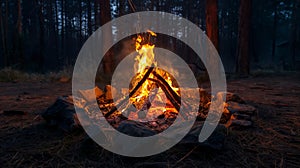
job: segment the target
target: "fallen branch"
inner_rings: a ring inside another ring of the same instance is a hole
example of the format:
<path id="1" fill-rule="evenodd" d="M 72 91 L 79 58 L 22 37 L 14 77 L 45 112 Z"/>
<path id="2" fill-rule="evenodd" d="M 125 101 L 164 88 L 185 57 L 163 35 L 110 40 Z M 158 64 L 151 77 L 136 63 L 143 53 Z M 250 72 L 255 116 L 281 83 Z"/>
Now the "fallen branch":
<path id="1" fill-rule="evenodd" d="M 191 154 L 193 153 L 193 151 L 197 149 L 200 145 L 195 146 L 192 150 L 191 150 L 184 156 L 175 163 L 172 167 L 174 167 L 179 163 L 185 159 Z"/>

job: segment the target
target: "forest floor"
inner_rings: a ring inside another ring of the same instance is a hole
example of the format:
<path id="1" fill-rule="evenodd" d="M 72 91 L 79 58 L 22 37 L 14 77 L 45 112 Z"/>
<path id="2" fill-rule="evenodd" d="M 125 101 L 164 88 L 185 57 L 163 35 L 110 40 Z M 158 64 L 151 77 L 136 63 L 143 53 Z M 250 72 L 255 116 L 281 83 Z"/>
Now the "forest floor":
<path id="1" fill-rule="evenodd" d="M 224 147 L 221 151 L 212 151 L 193 146 L 181 146 L 177 145 L 161 154 L 143 158 L 132 158 L 120 156 L 105 150 L 90 140 L 83 130 L 79 129 L 71 133 L 65 133 L 57 129 L 48 127 L 40 114 L 53 104 L 58 96 L 67 95 L 71 95 L 71 83 L 49 82 L 8 82 L 0 83 L 0 167 L 153 167 L 273 167 L 300 167 L 300 73 L 288 73 L 279 75 L 272 74 L 242 79 L 232 79 L 228 80 L 228 91 L 238 94 L 242 98 L 249 104 L 257 107 L 257 114 L 254 121 L 254 125 L 250 128 L 236 129 L 229 128 Z M 15 110 L 14 115 L 8 112 Z"/>

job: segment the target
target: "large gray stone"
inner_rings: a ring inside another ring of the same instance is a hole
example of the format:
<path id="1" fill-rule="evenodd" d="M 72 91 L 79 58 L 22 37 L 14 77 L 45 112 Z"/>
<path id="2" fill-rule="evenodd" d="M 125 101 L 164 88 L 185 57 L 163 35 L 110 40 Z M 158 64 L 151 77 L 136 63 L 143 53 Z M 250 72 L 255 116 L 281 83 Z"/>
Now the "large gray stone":
<path id="1" fill-rule="evenodd" d="M 226 101 L 230 102 L 229 101 L 240 103 L 243 104 L 245 104 L 245 101 L 236 94 L 235 93 L 227 92 L 226 93 Z"/>
<path id="2" fill-rule="evenodd" d="M 91 89 L 84 90 L 80 90 L 78 91 L 79 93 L 82 97 L 84 99 L 88 102 L 92 102 L 94 99 L 99 97 L 103 95 L 104 93 L 103 91 L 96 86 L 95 88 Z"/>
<path id="3" fill-rule="evenodd" d="M 227 101 L 228 106 L 227 108 L 231 114 L 237 113 L 251 115 L 251 116 L 255 113 L 256 109 L 256 108 L 250 105 L 245 104 L 241 104 L 236 102 L 229 101 L 228 103 Z"/>
<path id="4" fill-rule="evenodd" d="M 231 122 L 231 126 L 237 126 L 248 127 L 252 126 L 252 122 L 251 121 L 243 120 L 232 120 Z"/>
<path id="5" fill-rule="evenodd" d="M 199 143 L 198 138 L 201 130 L 203 126 L 204 122 L 200 121 L 195 122 L 195 123 L 190 131 L 183 139 L 180 143 L 181 144 L 198 144 L 203 147 L 210 148 L 208 149 L 220 150 L 223 148 L 226 134 L 226 127 L 223 125 L 218 125 L 212 135 L 205 141 L 201 143 Z"/>
<path id="6" fill-rule="evenodd" d="M 49 107 L 46 111 L 42 113 L 42 116 L 50 126 L 56 126 L 63 130 L 67 132 L 71 131 L 74 127 L 79 125 L 78 121 L 76 119 L 75 111 L 71 96 L 67 96 L 63 97 L 59 97 L 53 105 Z"/>
<path id="7" fill-rule="evenodd" d="M 156 134 L 156 132 L 152 130 L 144 124 L 140 123 L 141 122 L 129 121 L 125 121 L 121 122 L 117 129 L 119 131 L 123 133 L 131 136 L 140 137 L 145 137 L 152 136 Z"/>

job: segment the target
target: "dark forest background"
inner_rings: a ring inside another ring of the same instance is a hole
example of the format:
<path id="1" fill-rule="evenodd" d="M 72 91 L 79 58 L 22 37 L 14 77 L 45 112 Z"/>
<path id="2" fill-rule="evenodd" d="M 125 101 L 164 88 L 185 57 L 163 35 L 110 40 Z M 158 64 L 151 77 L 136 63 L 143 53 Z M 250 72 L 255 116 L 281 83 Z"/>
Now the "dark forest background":
<path id="1" fill-rule="evenodd" d="M 205 30 L 219 51 L 224 65 L 227 72 L 239 72 L 246 67 L 245 71 L 261 69 L 281 71 L 292 71 L 300 69 L 300 0 L 195 0 L 75 0 L 0 0 L 0 68 L 9 67 L 29 72 L 42 72 L 57 71 L 74 64 L 77 56 L 86 39 L 100 26 L 114 18 L 134 12 L 132 3 L 137 11 L 145 11 L 149 10 L 169 12 L 186 18 Z M 190 57 L 185 53 L 185 46 L 180 44 L 174 44 L 184 57 Z"/>

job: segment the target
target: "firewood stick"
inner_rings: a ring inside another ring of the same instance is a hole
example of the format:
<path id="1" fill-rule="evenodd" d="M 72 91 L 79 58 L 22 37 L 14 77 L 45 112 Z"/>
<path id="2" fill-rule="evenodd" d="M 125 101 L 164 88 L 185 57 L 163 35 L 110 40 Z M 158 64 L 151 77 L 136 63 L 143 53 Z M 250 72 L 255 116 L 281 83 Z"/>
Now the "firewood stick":
<path id="1" fill-rule="evenodd" d="M 181 98 L 180 97 L 171 87 L 165 80 L 162 76 L 157 73 L 158 72 L 153 71 L 152 73 L 158 80 L 162 82 L 164 86 L 166 86 L 170 93 L 174 98 L 177 102 L 180 102 Z"/>
<path id="2" fill-rule="evenodd" d="M 153 71 L 154 67 L 150 67 L 147 71 L 143 77 L 134 88 L 129 94 L 129 97 L 132 97 L 135 93 L 143 84 L 147 79 L 151 73 Z"/>
<path id="3" fill-rule="evenodd" d="M 169 91 L 163 83 L 159 80 L 151 78 L 148 78 L 148 80 L 152 81 L 158 84 L 158 85 L 164 92 L 169 100 L 170 100 L 174 107 L 178 110 L 180 109 L 180 103 L 171 95 Z"/>
<path id="4" fill-rule="evenodd" d="M 180 108 L 180 101 L 181 103 L 180 99 L 179 102 L 174 98 L 173 97 L 169 92 L 167 88 L 167 86 L 165 86 L 162 82 L 162 81 L 156 79 L 150 78 L 147 79 L 149 80 L 157 83 L 162 90 L 163 90 L 166 95 L 166 96 L 170 101 L 175 108 L 180 114 L 183 118 L 187 120 L 187 116 L 183 113 L 181 113 Z"/>
<path id="5" fill-rule="evenodd" d="M 152 74 L 160 81 L 167 87 L 167 89 L 177 102 L 179 104 L 181 104 L 180 101 L 181 103 L 181 98 L 171 87 L 165 80 L 162 76 L 157 73 L 158 72 L 153 71 Z M 183 105 L 185 109 L 192 109 L 187 103 L 183 102 L 182 101 L 182 106 Z"/>
<path id="6" fill-rule="evenodd" d="M 107 118 L 108 117 L 116 111 L 119 109 L 115 106 L 113 106 L 111 110 L 103 116 Z M 118 105 L 121 106 L 127 101 L 129 100 L 129 97 L 127 96 L 123 98 L 123 101 L 122 99 Z"/>
<path id="7" fill-rule="evenodd" d="M 129 95 L 123 98 L 124 99 L 120 101 L 119 106 L 121 106 L 127 101 L 129 101 L 129 98 L 134 95 L 136 91 L 140 88 L 147 79 L 151 73 L 153 71 L 154 67 L 149 67 L 147 71 L 143 77 L 134 88 L 129 94 Z M 115 105 L 109 112 L 104 115 L 107 118 L 108 117 L 116 111 L 117 111 L 117 107 Z"/>
<path id="8" fill-rule="evenodd" d="M 155 83 L 155 84 L 151 89 L 149 92 L 148 96 L 146 97 L 142 107 L 136 112 L 138 113 L 142 111 L 147 110 L 150 108 L 152 103 L 155 98 L 156 94 L 157 96 L 159 86 Z M 151 94 L 150 92 L 154 89 L 155 89 L 152 95 L 149 94 Z"/>

